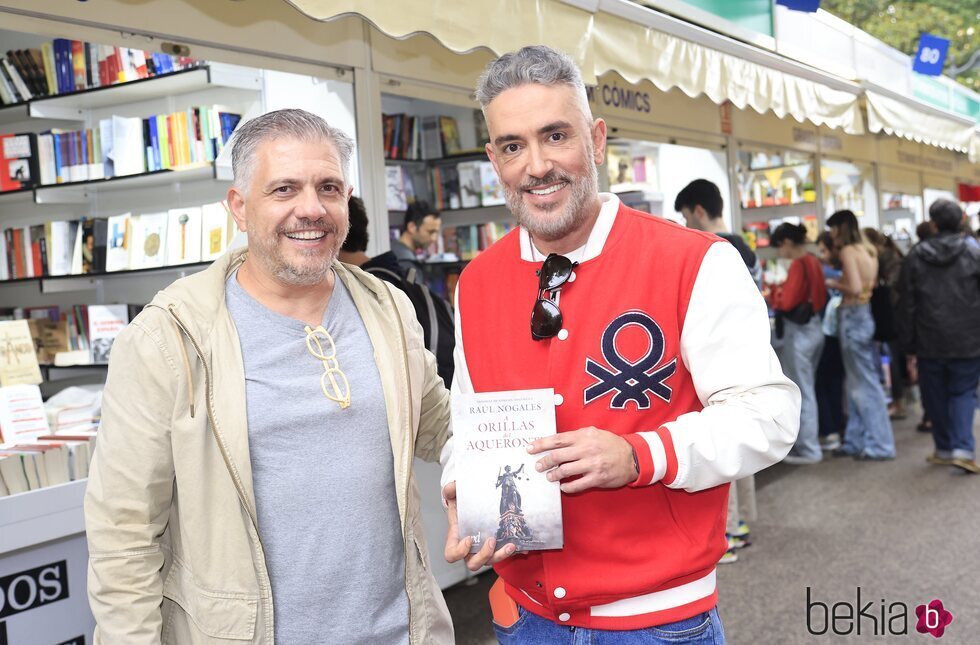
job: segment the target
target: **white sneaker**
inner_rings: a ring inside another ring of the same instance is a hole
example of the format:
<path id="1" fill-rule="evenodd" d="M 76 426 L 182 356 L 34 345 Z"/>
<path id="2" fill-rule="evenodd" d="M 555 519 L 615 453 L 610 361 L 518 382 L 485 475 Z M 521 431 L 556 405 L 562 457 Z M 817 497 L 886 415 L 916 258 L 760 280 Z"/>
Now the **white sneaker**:
<path id="1" fill-rule="evenodd" d="M 820 438 L 820 446 L 823 451 L 832 451 L 841 447 L 841 439 L 839 433 L 833 433 Z"/>

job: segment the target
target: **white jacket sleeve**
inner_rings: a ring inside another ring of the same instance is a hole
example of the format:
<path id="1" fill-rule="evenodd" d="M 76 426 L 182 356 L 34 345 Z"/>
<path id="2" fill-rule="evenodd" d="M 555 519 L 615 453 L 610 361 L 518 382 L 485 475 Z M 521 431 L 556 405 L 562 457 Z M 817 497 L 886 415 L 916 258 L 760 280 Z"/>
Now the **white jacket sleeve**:
<path id="1" fill-rule="evenodd" d="M 770 343 L 770 328 L 766 305 L 734 245 L 719 242 L 713 245 L 704 257 L 696 279 L 681 335 L 681 357 L 692 377 L 703 410 L 685 414 L 652 432 L 638 433 L 650 448 L 650 455 L 640 456 L 650 467 L 641 469 L 641 479 L 635 484 L 646 485 L 662 481 L 667 487 L 695 492 L 746 477 L 781 460 L 793 445 L 799 430 L 801 397 L 798 387 L 784 375 Z"/>

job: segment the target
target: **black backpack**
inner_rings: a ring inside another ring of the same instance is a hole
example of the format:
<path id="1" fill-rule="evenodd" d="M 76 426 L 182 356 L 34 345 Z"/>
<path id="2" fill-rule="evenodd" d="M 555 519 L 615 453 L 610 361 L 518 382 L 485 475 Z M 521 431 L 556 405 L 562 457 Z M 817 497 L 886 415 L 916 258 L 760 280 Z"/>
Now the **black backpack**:
<path id="1" fill-rule="evenodd" d="M 454 370 L 455 327 L 453 311 L 448 302 L 433 292 L 426 286 L 407 279 L 390 270 L 379 267 L 371 267 L 365 270 L 402 290 L 409 298 L 413 305 L 418 320 L 423 330 L 425 346 L 436 358 L 438 372 L 447 387 L 451 387 Z"/>

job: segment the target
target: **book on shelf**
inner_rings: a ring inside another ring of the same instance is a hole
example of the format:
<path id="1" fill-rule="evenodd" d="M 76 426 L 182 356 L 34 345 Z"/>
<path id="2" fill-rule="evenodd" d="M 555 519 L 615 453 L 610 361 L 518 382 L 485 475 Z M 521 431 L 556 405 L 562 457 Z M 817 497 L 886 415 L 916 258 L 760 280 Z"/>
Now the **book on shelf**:
<path id="1" fill-rule="evenodd" d="M 0 60 L 0 100 L 5 105 L 34 99 L 118 84 L 166 74 L 200 65 L 200 61 L 185 57 L 178 57 L 136 49 L 91 43 L 69 39 L 60 38 L 41 43 L 39 47 L 10 50 Z"/>
<path id="2" fill-rule="evenodd" d="M 210 203 L 201 207 L 202 217 L 201 250 L 200 261 L 213 261 L 223 254 L 230 243 L 234 230 L 234 223 L 230 212 L 223 202 Z"/>
<path id="3" fill-rule="evenodd" d="M 459 173 L 457 167 L 451 165 L 439 165 L 430 169 L 430 179 L 433 197 L 432 206 L 438 210 L 453 210 L 461 208 Z"/>
<path id="4" fill-rule="evenodd" d="M 0 320 L 0 389 L 11 386 L 28 385 L 34 385 L 42 381 L 33 338 L 27 320 Z"/>
<path id="5" fill-rule="evenodd" d="M 448 116 L 439 116 L 439 124 L 441 135 L 444 156 L 459 154 L 462 150 L 459 128 L 455 118 Z"/>
<path id="6" fill-rule="evenodd" d="M 167 264 L 171 266 L 190 263 L 199 262 L 201 258 L 202 209 L 198 206 L 188 208 L 171 209 L 168 214 L 167 249 Z"/>
<path id="7" fill-rule="evenodd" d="M 161 267 L 166 264 L 167 256 L 167 239 L 169 214 L 167 212 L 143 214 L 135 218 L 130 269 L 140 269 Z"/>
<path id="8" fill-rule="evenodd" d="M 107 217 L 106 263 L 105 272 L 112 272 L 131 269 L 132 216 L 131 212 Z"/>
<path id="9" fill-rule="evenodd" d="M 502 238 L 515 228 L 512 222 L 489 222 L 480 224 L 443 227 L 442 232 L 442 248 L 444 253 L 455 255 L 463 261 L 470 261 L 478 254 Z"/>
<path id="10" fill-rule="evenodd" d="M 91 353 L 91 363 L 96 364 L 108 364 L 110 356 L 112 345 L 121 330 L 129 323 L 130 315 L 130 306 L 123 304 L 113 305 L 87 305 L 88 336 Z"/>
<path id="11" fill-rule="evenodd" d="M 406 183 L 411 182 L 410 178 L 403 167 L 395 165 L 390 165 L 385 168 L 386 174 L 386 210 L 403 211 L 407 210 L 408 204 L 406 189 Z"/>
<path id="12" fill-rule="evenodd" d="M 491 162 L 488 161 L 484 162 L 479 162 L 480 177 L 481 185 L 481 202 L 482 206 L 486 206 L 501 205 L 506 203 L 503 191 L 503 187 Z"/>
<path id="13" fill-rule="evenodd" d="M 23 189 L 33 186 L 39 182 L 39 174 L 36 135 L 28 132 L 18 134 L 0 134 L 0 192 Z"/>
<path id="14" fill-rule="evenodd" d="M 555 549 L 563 547 L 563 529 L 560 486 L 558 482 L 548 481 L 546 474 L 534 468 L 541 455 L 529 455 L 527 449 L 535 440 L 556 434 L 554 394 L 552 389 L 490 392 L 454 396 L 452 402 L 452 418 L 457 460 L 456 480 L 459 535 L 473 537 L 471 552 L 477 552 L 490 537 L 495 539 L 497 549 L 512 543 L 519 551 Z"/>
<path id="15" fill-rule="evenodd" d="M 457 165 L 457 169 L 459 178 L 461 203 L 461 208 L 474 208 L 482 206 L 482 181 L 480 171 L 480 161 L 470 161 L 461 163 Z"/>

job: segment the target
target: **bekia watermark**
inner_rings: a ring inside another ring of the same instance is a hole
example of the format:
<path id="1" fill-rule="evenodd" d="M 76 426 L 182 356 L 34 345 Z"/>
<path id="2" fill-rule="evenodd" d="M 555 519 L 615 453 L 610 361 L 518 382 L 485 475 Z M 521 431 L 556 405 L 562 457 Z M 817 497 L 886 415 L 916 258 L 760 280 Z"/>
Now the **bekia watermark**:
<path id="1" fill-rule="evenodd" d="M 818 599 L 809 585 L 806 589 L 806 629 L 811 636 L 822 636 L 831 633 L 838 636 L 873 636 L 908 635 L 915 632 L 941 638 L 954 618 L 939 598 L 916 606 L 913 612 L 905 602 L 897 601 L 890 602 L 883 598 L 867 600 L 867 595 L 860 586 L 856 587 L 854 599 L 850 599 L 831 603 Z M 910 622 L 912 626 L 914 632 L 910 632 Z"/>

